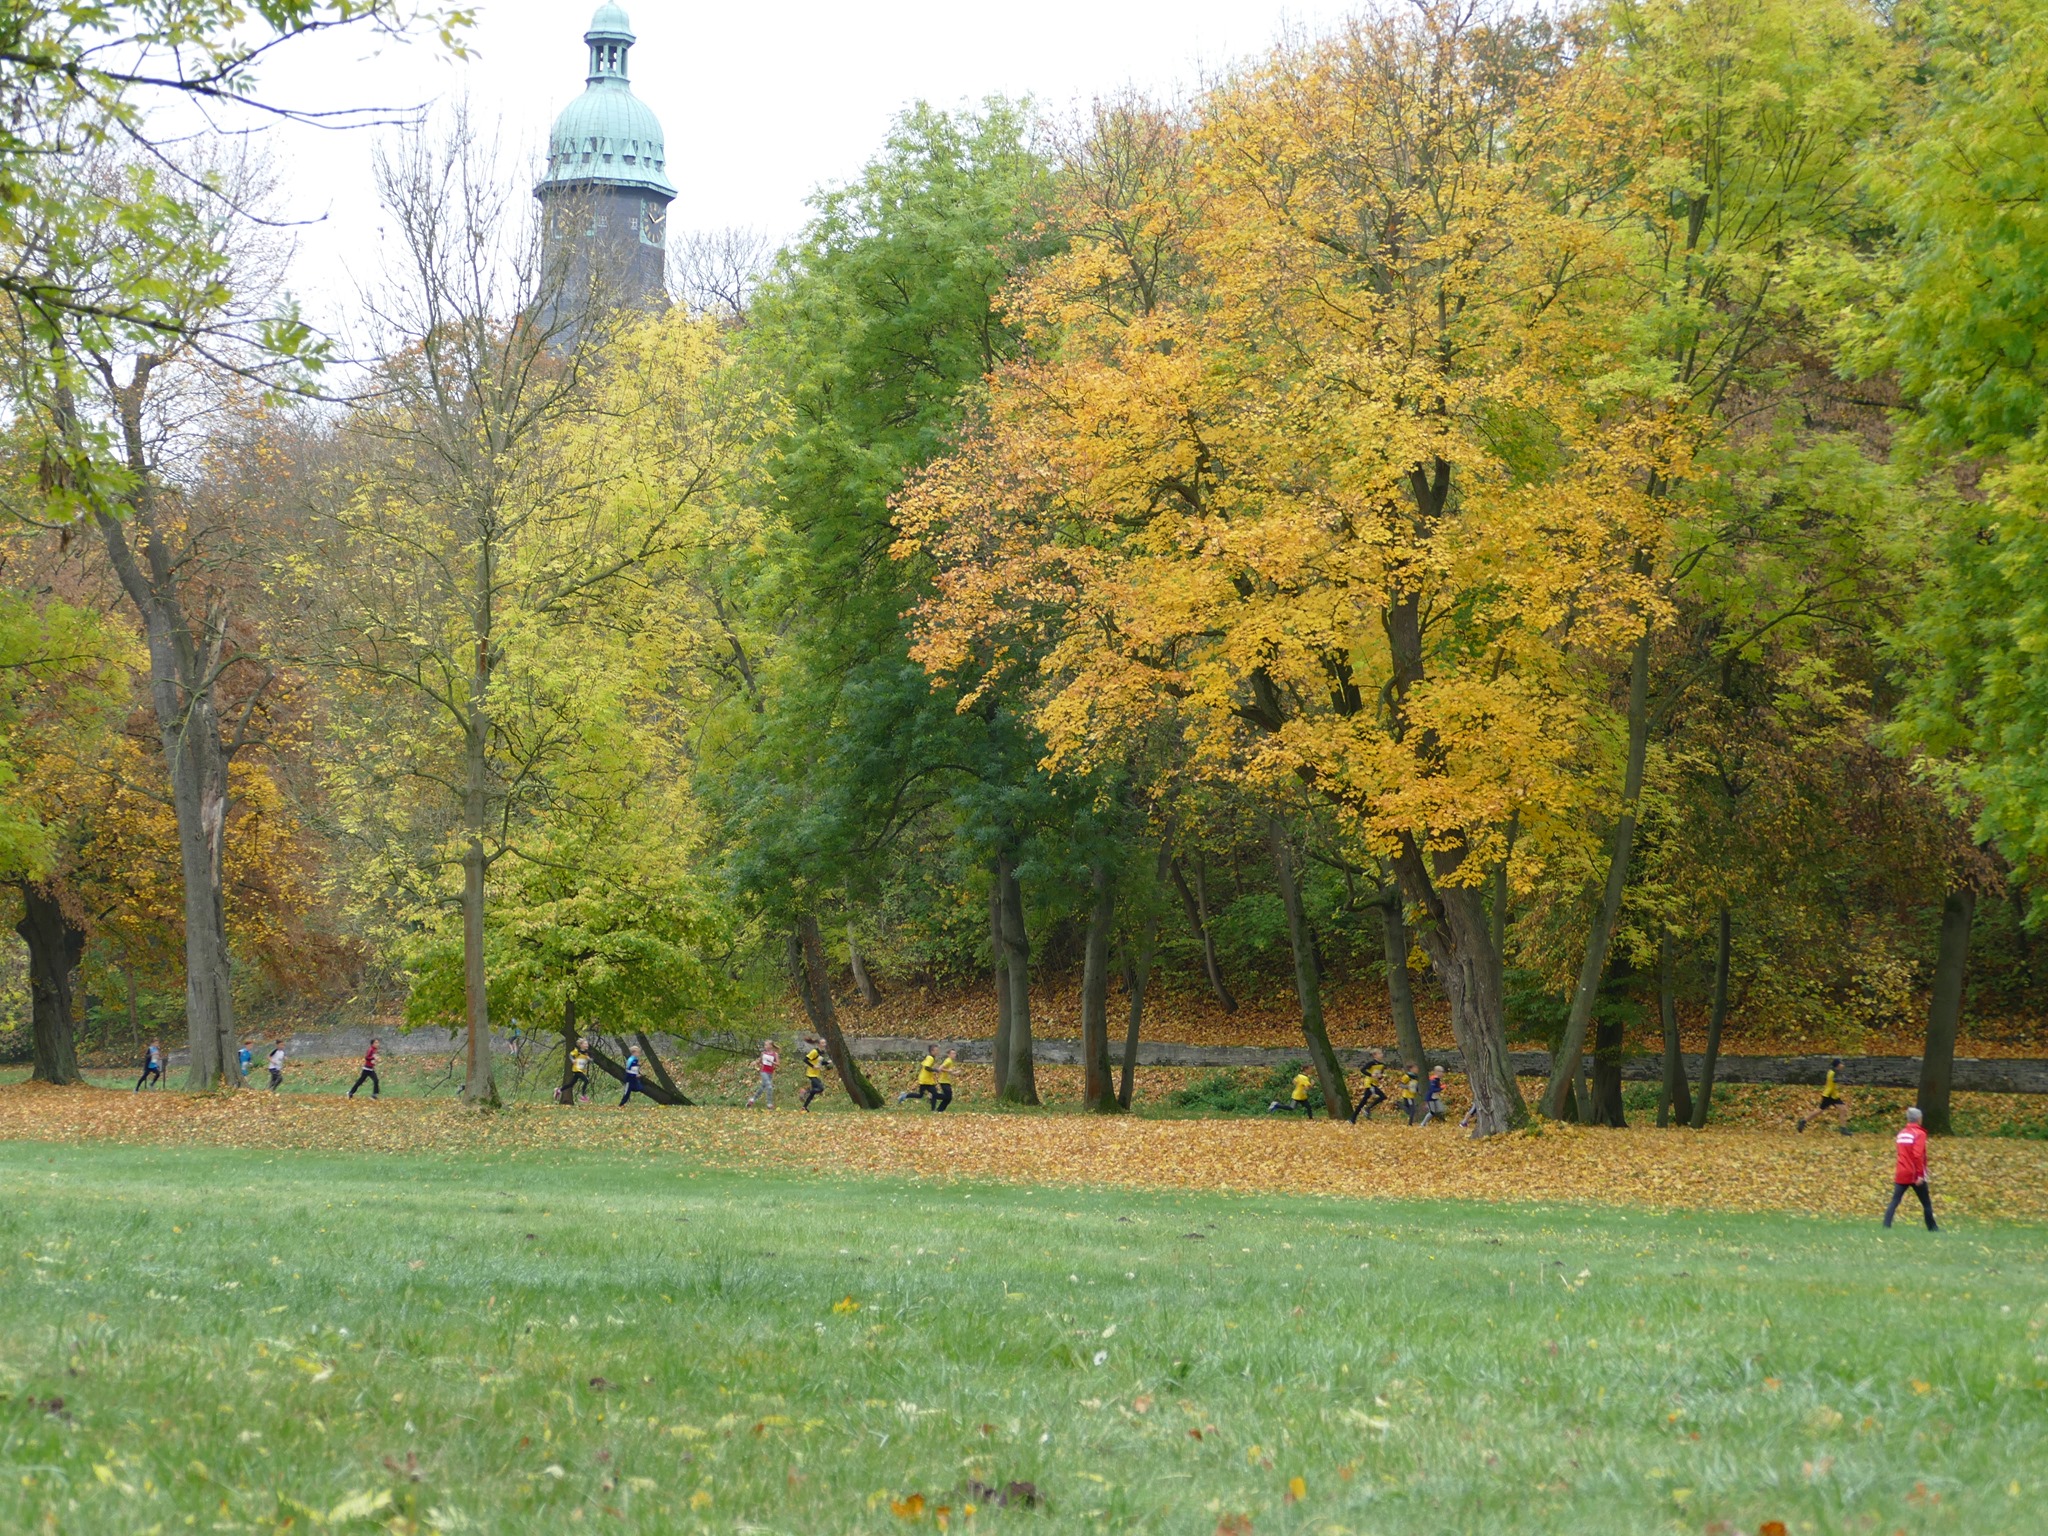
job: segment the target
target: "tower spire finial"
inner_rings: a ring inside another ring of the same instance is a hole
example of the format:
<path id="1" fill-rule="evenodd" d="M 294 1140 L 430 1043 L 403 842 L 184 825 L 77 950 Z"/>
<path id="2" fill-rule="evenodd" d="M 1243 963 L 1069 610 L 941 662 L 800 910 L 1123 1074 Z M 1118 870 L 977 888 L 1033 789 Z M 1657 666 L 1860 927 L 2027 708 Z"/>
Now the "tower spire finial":
<path id="1" fill-rule="evenodd" d="M 617 4 L 605 3 L 597 9 L 585 34 L 585 40 L 590 50 L 589 85 L 613 80 L 624 85 L 628 79 L 627 58 L 635 37 L 625 11 Z"/>

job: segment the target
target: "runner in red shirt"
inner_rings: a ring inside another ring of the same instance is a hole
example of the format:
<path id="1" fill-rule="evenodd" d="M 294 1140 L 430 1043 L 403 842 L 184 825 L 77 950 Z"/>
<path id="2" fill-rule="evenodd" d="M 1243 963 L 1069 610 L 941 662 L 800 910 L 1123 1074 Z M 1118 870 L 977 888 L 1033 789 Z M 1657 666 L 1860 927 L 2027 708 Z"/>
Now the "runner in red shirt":
<path id="1" fill-rule="evenodd" d="M 366 1081 L 371 1085 L 373 1101 L 381 1096 L 381 1084 L 378 1068 L 380 1041 L 374 1037 L 369 1042 L 359 1076 L 347 1095 L 352 1098 Z"/>
<path id="2" fill-rule="evenodd" d="M 1896 1135 L 1897 1153 L 1894 1190 L 1884 1218 L 1884 1227 L 1891 1228 L 1897 1210 L 1909 1189 L 1916 1194 L 1923 1209 L 1927 1230 L 1938 1230 L 1928 1185 L 1927 1137 L 1922 1124 L 1922 1111 L 1916 1107 L 1907 1110 L 1907 1123 Z"/>

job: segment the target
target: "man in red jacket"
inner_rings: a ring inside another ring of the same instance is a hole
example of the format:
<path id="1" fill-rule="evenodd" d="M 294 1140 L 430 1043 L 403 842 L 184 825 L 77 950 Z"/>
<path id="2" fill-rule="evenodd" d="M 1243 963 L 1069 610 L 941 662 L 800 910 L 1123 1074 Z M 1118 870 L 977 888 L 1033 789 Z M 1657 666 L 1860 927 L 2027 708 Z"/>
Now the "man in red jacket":
<path id="1" fill-rule="evenodd" d="M 1884 1218 L 1884 1227 L 1891 1228 L 1897 1210 L 1909 1189 L 1916 1194 L 1923 1209 L 1927 1230 L 1938 1230 L 1928 1186 L 1927 1136 L 1922 1124 L 1922 1111 L 1916 1107 L 1907 1109 L 1907 1123 L 1896 1135 L 1897 1153 L 1894 1190 Z"/>

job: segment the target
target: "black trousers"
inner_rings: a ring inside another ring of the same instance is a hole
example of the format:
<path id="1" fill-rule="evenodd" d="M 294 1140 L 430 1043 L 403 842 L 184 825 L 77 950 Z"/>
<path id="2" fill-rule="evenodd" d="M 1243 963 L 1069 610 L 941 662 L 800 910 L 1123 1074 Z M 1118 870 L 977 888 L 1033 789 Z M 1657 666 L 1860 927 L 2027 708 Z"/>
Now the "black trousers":
<path id="1" fill-rule="evenodd" d="M 1927 1183 L 1923 1180 L 1917 1183 L 1895 1183 L 1894 1191 L 1886 1211 L 1883 1224 L 1887 1228 L 1892 1227 L 1894 1217 L 1906 1194 L 1910 1190 L 1916 1194 L 1923 1209 L 1926 1228 L 1931 1231 L 1938 1230 Z"/>
<path id="2" fill-rule="evenodd" d="M 815 1098 L 821 1096 L 824 1090 L 824 1085 L 821 1079 L 817 1078 L 806 1077 L 805 1084 L 800 1096 L 800 1107 L 806 1109 Z"/>
<path id="3" fill-rule="evenodd" d="M 373 1098 L 381 1096 L 381 1084 L 378 1072 L 365 1066 L 347 1096 L 353 1097 L 366 1080 L 372 1087 Z"/>
<path id="4" fill-rule="evenodd" d="M 145 1067 L 136 1086 L 136 1091 L 140 1091 L 143 1086 L 153 1081 L 160 1087 L 162 1074 L 159 1067 Z"/>
<path id="5" fill-rule="evenodd" d="M 947 1083 L 937 1084 L 936 1096 L 932 1102 L 932 1109 L 936 1112 L 944 1111 L 950 1104 L 953 1098 L 952 1084 Z"/>
<path id="6" fill-rule="evenodd" d="M 622 1107 L 627 1103 L 637 1090 L 645 1096 L 644 1090 L 641 1085 L 641 1079 L 637 1076 L 629 1076 L 626 1080 L 624 1094 L 619 1102 Z"/>
<path id="7" fill-rule="evenodd" d="M 281 1084 L 283 1074 L 280 1068 L 269 1068 L 269 1086 L 272 1091 L 276 1090 Z"/>

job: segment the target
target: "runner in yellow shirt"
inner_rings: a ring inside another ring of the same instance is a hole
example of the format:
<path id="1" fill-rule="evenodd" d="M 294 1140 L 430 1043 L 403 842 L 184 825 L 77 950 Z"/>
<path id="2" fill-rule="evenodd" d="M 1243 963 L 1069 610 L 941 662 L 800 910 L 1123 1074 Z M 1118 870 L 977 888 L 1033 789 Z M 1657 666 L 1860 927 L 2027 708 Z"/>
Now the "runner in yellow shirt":
<path id="1" fill-rule="evenodd" d="M 926 1099 L 936 1104 L 937 1093 L 936 1056 L 928 1048 L 920 1063 L 915 1088 L 899 1094 L 897 1103 L 901 1104 L 910 1099 Z"/>
<path id="2" fill-rule="evenodd" d="M 1370 1122 L 1373 1110 L 1378 1105 L 1386 1102 L 1388 1096 L 1384 1087 L 1386 1072 L 1382 1051 L 1374 1049 L 1363 1073 L 1364 1081 L 1360 1098 L 1351 1118 L 1355 1124 L 1361 1116 Z"/>
<path id="3" fill-rule="evenodd" d="M 587 1038 L 579 1037 L 569 1053 L 569 1079 L 562 1090 L 561 1101 L 566 1103 L 587 1102 L 590 1083 L 590 1072 L 591 1060 Z"/>
<path id="4" fill-rule="evenodd" d="M 1841 1134 L 1852 1134 L 1847 1122 L 1849 1110 L 1836 1076 L 1842 1065 L 1841 1058 L 1833 1058 L 1824 1079 L 1820 1104 L 1813 1119 L 1833 1112 Z M 1803 1117 L 1798 1120 L 1797 1130 L 1803 1132 L 1809 1123 L 1808 1118 Z"/>
<path id="5" fill-rule="evenodd" d="M 815 1098 L 822 1095 L 824 1088 L 823 1072 L 830 1062 L 822 1053 L 820 1041 L 812 1037 L 805 1037 L 803 1059 L 805 1082 L 800 1098 L 800 1108 L 807 1112 Z"/>
<path id="6" fill-rule="evenodd" d="M 1314 1081 L 1306 1071 L 1296 1074 L 1288 1101 L 1275 1100 L 1269 1106 L 1268 1113 L 1284 1111 L 1291 1112 L 1299 1110 L 1310 1120 L 1314 1117 L 1309 1095 Z"/>
<path id="7" fill-rule="evenodd" d="M 953 1098 L 953 1074 L 956 1069 L 956 1057 L 950 1046 L 936 1069 L 936 1095 L 932 1104 L 933 1112 L 942 1112 L 948 1108 Z"/>

